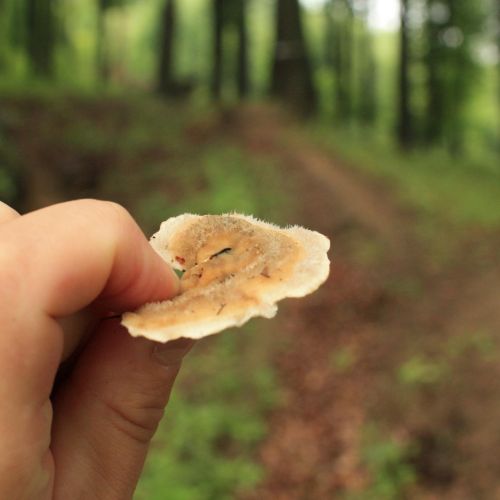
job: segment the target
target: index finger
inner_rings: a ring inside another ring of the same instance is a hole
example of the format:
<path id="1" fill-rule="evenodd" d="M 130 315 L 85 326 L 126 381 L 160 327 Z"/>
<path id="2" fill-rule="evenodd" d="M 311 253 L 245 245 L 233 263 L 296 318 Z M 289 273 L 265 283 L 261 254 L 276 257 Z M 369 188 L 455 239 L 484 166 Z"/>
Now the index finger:
<path id="1" fill-rule="evenodd" d="M 19 217 L 19 213 L 8 205 L 0 200 L 0 224 L 7 222 L 16 218 Z"/>
<path id="2" fill-rule="evenodd" d="M 154 252 L 141 231 L 127 212 L 116 204 L 93 200 L 82 200 L 52 206 L 26 215 L 0 228 L 0 316 L 4 323 L 0 337 L 0 396 L 4 401 L 8 399 L 27 404 L 47 399 L 60 361 L 63 343 L 63 333 L 56 319 L 72 314 L 90 304 L 98 304 L 99 308 L 119 312 L 137 307 L 145 302 L 168 298 L 176 294 L 178 284 L 176 275 L 165 262 Z"/>
<path id="3" fill-rule="evenodd" d="M 0 455 L 0 493 L 16 491 L 20 484 L 34 498 L 45 498 L 54 476 L 54 465 L 49 449 L 52 420 L 49 396 L 62 354 L 64 335 L 58 319 L 72 314 L 91 304 L 105 310 L 121 311 L 137 307 L 144 302 L 168 298 L 177 293 L 177 277 L 166 263 L 155 253 L 138 227 L 125 210 L 115 204 L 90 200 L 84 200 L 57 205 L 28 214 L 0 226 L 0 351 L 0 439 L 0 449 L 6 451 Z"/>

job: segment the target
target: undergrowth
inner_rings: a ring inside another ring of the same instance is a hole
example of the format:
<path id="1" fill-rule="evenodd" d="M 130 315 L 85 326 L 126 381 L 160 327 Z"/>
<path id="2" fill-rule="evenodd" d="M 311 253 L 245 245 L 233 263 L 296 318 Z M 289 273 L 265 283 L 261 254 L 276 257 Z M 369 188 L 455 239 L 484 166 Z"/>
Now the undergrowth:
<path id="1" fill-rule="evenodd" d="M 385 137 L 381 138 L 365 130 L 348 130 L 317 125 L 310 129 L 310 136 L 319 144 L 336 155 L 343 164 L 361 169 L 375 177 L 390 181 L 395 189 L 395 194 L 403 204 L 417 211 L 424 223 L 437 217 L 441 221 L 461 225 L 480 225 L 486 228 L 500 227 L 500 212 L 497 207 L 500 196 L 500 171 L 498 159 L 493 152 L 475 153 L 454 158 L 442 150 L 429 150 L 417 149 L 408 153 L 401 152 Z"/>

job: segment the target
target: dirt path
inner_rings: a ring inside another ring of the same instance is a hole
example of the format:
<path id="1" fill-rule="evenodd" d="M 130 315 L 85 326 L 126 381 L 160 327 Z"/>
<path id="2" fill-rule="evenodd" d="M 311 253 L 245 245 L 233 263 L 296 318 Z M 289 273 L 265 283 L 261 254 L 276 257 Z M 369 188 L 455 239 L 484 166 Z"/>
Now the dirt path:
<path id="1" fill-rule="evenodd" d="M 278 161 L 297 190 L 298 218 L 303 224 L 327 234 L 333 241 L 333 274 L 323 288 L 309 299 L 288 306 L 279 335 L 283 349 L 277 349 L 276 362 L 287 399 L 272 417 L 270 434 L 259 453 L 269 475 L 261 488 L 250 499 L 327 499 L 368 487 L 369 475 L 363 459 L 363 436 L 375 415 L 384 414 L 384 405 L 398 404 L 381 381 L 394 375 L 412 339 L 406 332 L 422 334 L 423 352 L 438 348 L 425 332 L 434 332 L 440 343 L 454 334 L 482 328 L 489 332 L 497 331 L 500 318 L 497 293 L 500 267 L 490 265 L 478 274 L 472 261 L 466 273 L 453 268 L 436 273 L 428 271 L 425 250 L 412 232 L 412 216 L 400 208 L 385 188 L 347 168 L 305 141 L 276 114 L 255 107 L 228 117 L 235 140 L 250 152 L 267 155 Z M 426 470 L 440 457 L 441 450 L 432 448 L 415 459 L 417 473 L 422 473 L 414 497 L 431 498 L 435 487 L 440 491 L 440 498 L 458 498 L 468 488 L 458 476 L 460 468 L 453 463 L 435 477 Z M 466 401 L 452 401 L 446 411 L 436 404 L 435 416 L 430 410 L 428 421 L 415 421 L 403 415 L 393 429 L 395 435 L 428 436 L 428 424 L 447 426 L 442 413 L 453 413 L 472 421 L 478 418 L 456 404 L 468 405 Z M 411 294 L 394 290 L 394 283 L 419 282 L 426 292 L 418 294 L 418 302 Z M 361 261 L 352 254 L 364 246 L 375 247 L 378 260 Z M 476 455 L 485 451 L 478 445 L 454 451 Z M 462 382 L 481 383 L 465 371 Z M 472 467 L 460 473 L 465 477 L 475 474 Z M 469 393 L 470 402 L 474 404 L 474 395 Z"/>
<path id="2" fill-rule="evenodd" d="M 316 190 L 326 191 L 336 202 L 337 207 L 342 213 L 342 217 L 354 221 L 384 241 L 399 248 L 404 242 L 407 232 L 401 208 L 394 204 L 390 196 L 381 196 L 382 185 L 374 186 L 374 182 L 348 168 L 337 159 L 332 162 L 332 157 L 324 153 L 314 146 L 307 143 L 300 134 L 300 130 L 295 130 L 293 125 L 287 125 L 279 114 L 268 108 L 250 107 L 243 110 L 235 119 L 239 135 L 249 149 L 267 153 L 279 158 L 283 164 L 300 171 L 316 183 Z"/>

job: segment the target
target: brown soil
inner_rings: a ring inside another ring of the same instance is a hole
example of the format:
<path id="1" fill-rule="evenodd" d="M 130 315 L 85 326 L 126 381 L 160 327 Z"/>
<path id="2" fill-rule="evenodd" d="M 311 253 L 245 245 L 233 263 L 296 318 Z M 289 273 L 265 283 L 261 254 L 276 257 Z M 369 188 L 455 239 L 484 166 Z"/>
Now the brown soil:
<path id="1" fill-rule="evenodd" d="M 500 370 L 473 354 L 471 364 L 459 357 L 450 360 L 450 380 L 418 388 L 408 402 L 402 400 L 396 374 L 399 366 L 414 353 L 440 357 L 452 337 L 480 332 L 499 333 L 498 285 L 500 281 L 500 266 L 494 262 L 495 245 L 491 242 L 489 258 L 483 259 L 479 270 L 477 256 L 466 250 L 479 237 L 492 237 L 476 233 L 471 241 L 464 241 L 464 253 L 455 258 L 461 265 L 444 265 L 437 269 L 430 262 L 422 243 L 411 231 L 415 216 L 398 206 L 388 188 L 344 165 L 308 142 L 284 122 L 283 118 L 266 110 L 250 108 L 228 117 L 235 140 L 250 151 L 272 156 L 299 188 L 297 215 L 302 224 L 322 232 L 332 239 L 332 275 L 320 291 L 308 299 L 290 304 L 281 317 L 280 339 L 275 358 L 286 396 L 280 408 L 272 415 L 270 435 L 260 449 L 260 458 L 267 472 L 266 481 L 248 499 L 329 499 L 365 489 L 365 498 L 376 498 L 377 492 L 369 486 L 376 481 L 363 459 L 364 436 L 369 425 L 375 422 L 387 438 L 414 445 L 406 460 L 417 473 L 417 483 L 404 491 L 412 498 L 487 498 L 484 493 L 499 485 L 494 472 L 500 460 L 492 443 L 488 444 L 488 433 L 497 434 L 500 427 L 488 420 L 488 428 L 483 431 L 485 416 L 476 411 L 480 390 L 486 396 L 489 415 L 498 420 L 500 408 L 488 379 L 500 375 Z M 375 245 L 375 257 L 362 259 L 356 256 L 358 247 Z M 400 290 L 401 283 L 416 283 L 420 291 Z M 454 443 L 449 449 L 439 443 L 448 440 Z"/>

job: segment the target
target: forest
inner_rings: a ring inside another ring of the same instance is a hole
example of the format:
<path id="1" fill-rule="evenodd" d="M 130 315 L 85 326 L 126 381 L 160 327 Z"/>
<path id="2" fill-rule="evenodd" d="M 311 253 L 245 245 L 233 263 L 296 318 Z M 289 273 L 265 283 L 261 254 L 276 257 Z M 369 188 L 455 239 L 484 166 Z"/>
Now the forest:
<path id="1" fill-rule="evenodd" d="M 274 320 L 258 320 L 198 343 L 187 361 L 151 449 L 135 496 L 136 500 L 281 499 L 486 499 L 500 493 L 500 311 L 498 307 L 500 222 L 500 1 L 491 0 L 0 0 L 0 199 L 23 213 L 65 200 L 88 197 L 113 200 L 125 206 L 149 237 L 167 217 L 184 213 L 248 213 L 281 224 L 301 224 L 329 235 L 333 243 L 331 276 L 319 292 L 306 299 L 285 302 Z"/>

